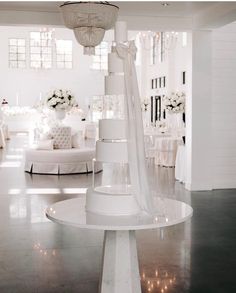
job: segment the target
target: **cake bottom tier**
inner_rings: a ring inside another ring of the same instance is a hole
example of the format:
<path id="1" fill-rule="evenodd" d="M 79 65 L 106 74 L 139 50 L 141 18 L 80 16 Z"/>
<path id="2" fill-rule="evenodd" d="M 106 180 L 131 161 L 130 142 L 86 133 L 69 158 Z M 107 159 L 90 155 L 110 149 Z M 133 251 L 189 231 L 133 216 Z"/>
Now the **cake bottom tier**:
<path id="1" fill-rule="evenodd" d="M 140 209 L 133 195 L 129 193 L 117 193 L 113 192 L 123 189 L 118 186 L 100 186 L 94 189 L 88 189 L 86 196 L 86 211 L 102 215 L 113 216 L 127 216 L 134 215 L 140 212 Z M 106 192 L 110 190 L 111 193 Z"/>

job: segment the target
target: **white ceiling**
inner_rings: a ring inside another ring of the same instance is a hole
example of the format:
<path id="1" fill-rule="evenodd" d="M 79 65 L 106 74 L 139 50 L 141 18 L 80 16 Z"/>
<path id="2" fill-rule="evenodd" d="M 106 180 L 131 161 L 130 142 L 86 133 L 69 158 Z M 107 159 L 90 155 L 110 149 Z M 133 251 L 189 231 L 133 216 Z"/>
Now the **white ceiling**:
<path id="1" fill-rule="evenodd" d="M 179 30 L 206 29 L 210 29 L 221 26 L 236 20 L 236 2 L 171 2 L 167 1 L 168 6 L 163 6 L 161 1 L 110 1 L 111 3 L 116 5 L 120 8 L 119 15 L 119 19 L 127 21 L 129 29 L 140 30 L 151 29 L 170 29 Z M 65 2 L 61 1 L 16 1 L 12 2 L 0 0 L 0 25 L 54 25 L 63 26 L 63 23 L 59 6 Z"/>
<path id="2" fill-rule="evenodd" d="M 0 10 L 4 10 L 23 11 L 27 11 L 46 12 L 59 12 L 59 6 L 64 3 L 63 1 L 59 2 L 61 1 L 11 1 L 13 2 L 5 1 L 1 1 L 0 4 Z"/>
<path id="3" fill-rule="evenodd" d="M 120 7 L 120 15 L 132 15 L 153 16 L 157 16 L 164 17 L 162 16 L 175 17 L 190 17 L 207 8 L 211 6 L 217 2 L 166 2 L 170 5 L 166 6 L 161 5 L 164 2 L 156 1 L 148 1 L 134 2 L 130 1 L 118 2 L 114 1 L 113 3 Z"/>
<path id="4" fill-rule="evenodd" d="M 119 11 L 120 15 L 149 16 L 169 16 L 190 17 L 207 8 L 213 5 L 218 2 L 168 2 L 169 5 L 165 7 L 161 4 L 164 2 L 154 1 L 139 1 L 141 2 L 133 1 L 110 1 L 110 3 L 117 5 L 120 9 Z M 15 1 L 11 2 L 7 1 L 0 1 L 0 10 L 28 11 L 43 12 L 59 12 L 59 6 L 65 2 L 61 1 Z"/>

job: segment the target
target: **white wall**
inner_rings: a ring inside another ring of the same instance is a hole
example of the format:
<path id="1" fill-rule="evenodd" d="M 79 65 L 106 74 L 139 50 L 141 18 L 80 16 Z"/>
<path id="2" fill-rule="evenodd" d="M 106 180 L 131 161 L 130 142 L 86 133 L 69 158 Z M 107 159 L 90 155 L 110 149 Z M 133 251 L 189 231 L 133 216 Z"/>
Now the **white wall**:
<path id="1" fill-rule="evenodd" d="M 182 32 L 179 32 L 177 41 L 175 46 L 171 47 L 171 49 L 167 51 L 166 56 L 163 62 L 158 62 L 154 65 L 150 65 L 150 47 L 147 51 L 148 46 L 142 48 L 142 68 L 141 91 L 141 96 L 149 98 L 152 96 L 167 95 L 174 91 L 184 91 L 186 95 L 186 99 L 189 99 L 191 94 L 192 65 L 192 34 L 188 32 L 187 35 L 187 44 L 184 48 L 182 44 L 182 39 L 183 35 Z M 151 89 L 151 80 L 157 78 L 162 77 L 166 76 L 166 88 Z M 184 86 L 182 83 L 182 72 L 186 70 L 186 83 Z M 150 105 L 149 110 L 150 112 Z"/>
<path id="2" fill-rule="evenodd" d="M 32 106 L 36 104 L 41 92 L 43 98 L 51 89 L 60 88 L 70 89 L 74 94 L 80 106 L 86 111 L 91 98 L 94 95 L 104 95 L 104 76 L 105 72 L 98 71 L 90 69 L 92 62 L 92 56 L 87 56 L 83 55 L 83 48 L 77 42 L 72 31 L 66 28 L 55 28 L 55 39 L 73 40 L 73 69 L 57 69 L 54 64 L 52 69 L 45 70 L 41 69 L 31 69 L 29 65 L 29 39 L 31 31 L 38 31 L 41 27 L 28 27 L 0 26 L 0 99 L 6 98 L 10 105 L 15 106 L 16 104 L 16 96 L 18 93 L 20 106 Z M 8 38 L 26 38 L 27 58 L 27 67 L 24 69 L 13 69 L 8 67 Z M 114 38 L 114 32 L 112 30 L 106 32 L 104 40 L 111 42 Z M 130 31 L 128 35 L 130 39 L 134 39 L 137 33 L 136 31 Z M 140 66 L 137 67 L 138 75 L 138 80 L 140 80 Z"/>
<path id="3" fill-rule="evenodd" d="M 175 46 L 170 48 L 167 52 L 165 60 L 162 62 L 158 62 L 154 65 L 150 65 L 150 51 L 146 50 L 147 60 L 148 58 L 148 64 L 146 78 L 146 83 L 149 87 L 146 87 L 146 96 L 167 94 L 173 91 L 188 91 L 188 85 L 191 81 L 191 53 L 192 55 L 191 48 L 191 33 L 187 33 L 187 46 L 183 47 L 182 42 L 182 32 L 180 32 Z M 166 88 L 162 89 L 154 90 L 151 89 L 151 79 L 162 76 L 166 76 Z M 186 71 L 187 77 L 186 81 L 187 81 L 186 85 L 182 85 L 181 72 Z"/>
<path id="4" fill-rule="evenodd" d="M 213 31 L 213 36 L 212 47 L 213 51 L 212 58 L 212 122 L 212 153 L 213 151 L 212 163 L 213 188 L 236 188 L 236 22 Z"/>
<path id="5" fill-rule="evenodd" d="M 211 91 L 212 87 L 211 80 L 212 75 L 211 64 L 211 59 L 212 53 L 211 46 L 212 44 L 210 31 L 194 31 L 192 35 L 192 90 L 186 105 L 186 145 L 187 159 L 186 188 L 192 190 L 208 190 L 212 189 L 212 182 L 211 184 L 212 176 L 211 159 L 212 155 L 211 138 Z"/>
<path id="6" fill-rule="evenodd" d="M 92 57 L 83 55 L 83 48 L 77 43 L 71 30 L 64 28 L 57 28 L 55 31 L 55 35 L 56 39 L 73 40 L 73 69 L 58 69 L 54 68 L 46 70 L 41 70 L 31 69 L 29 66 L 29 32 L 40 28 L 36 27 L 0 27 L 0 79 L 1 83 L 0 92 L 0 98 L 6 97 L 10 105 L 16 105 L 16 94 L 19 93 L 19 105 L 22 106 L 28 105 L 33 106 L 37 101 L 41 92 L 44 97 L 49 90 L 56 88 L 66 88 L 71 90 L 82 108 L 86 108 L 86 104 L 88 104 L 89 98 L 93 95 L 98 95 L 103 94 L 104 87 L 103 76 L 102 72 L 91 70 L 90 68 Z M 13 69 L 8 67 L 8 38 L 25 38 L 27 41 L 27 59 L 28 63 L 26 69 Z M 113 32 L 109 32 L 106 37 L 106 39 L 112 39 Z"/>

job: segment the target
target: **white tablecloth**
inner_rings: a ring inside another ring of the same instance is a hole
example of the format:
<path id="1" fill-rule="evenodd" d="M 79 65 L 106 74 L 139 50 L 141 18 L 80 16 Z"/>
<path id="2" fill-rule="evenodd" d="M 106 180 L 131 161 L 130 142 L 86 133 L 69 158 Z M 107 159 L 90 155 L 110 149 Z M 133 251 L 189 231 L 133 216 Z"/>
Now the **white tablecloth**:
<path id="1" fill-rule="evenodd" d="M 176 156 L 178 146 L 182 143 L 182 139 L 181 138 L 177 138 L 168 137 L 164 138 L 160 138 L 156 140 L 156 145 L 155 160 L 155 164 L 162 166 L 169 167 L 173 167 L 175 166 Z"/>
<path id="2" fill-rule="evenodd" d="M 167 133 L 155 133 L 149 134 L 151 133 L 145 133 L 144 135 L 145 149 L 146 157 L 149 158 L 154 158 L 156 153 L 157 145 L 156 141 L 159 139 L 167 137 L 171 137 L 171 135 Z"/>
<path id="3" fill-rule="evenodd" d="M 5 146 L 5 140 L 3 127 L 0 123 L 0 148 L 4 148 Z"/>
<path id="4" fill-rule="evenodd" d="M 186 179 L 186 155 L 185 146 L 183 145 L 179 145 L 178 148 L 176 158 L 175 175 L 175 179 L 179 181 L 184 183 Z"/>

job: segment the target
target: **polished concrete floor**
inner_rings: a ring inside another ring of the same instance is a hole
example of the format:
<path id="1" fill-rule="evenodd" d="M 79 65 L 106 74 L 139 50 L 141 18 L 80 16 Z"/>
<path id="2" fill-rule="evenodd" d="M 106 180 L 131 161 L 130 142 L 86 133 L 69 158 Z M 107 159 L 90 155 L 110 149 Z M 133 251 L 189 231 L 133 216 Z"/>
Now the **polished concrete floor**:
<path id="1" fill-rule="evenodd" d="M 86 189 L 91 183 L 91 175 L 52 176 L 26 174 L 23 170 L 23 150 L 28 144 L 28 137 L 23 134 L 13 135 L 6 148 L 0 151 L 0 292 L 66 292 L 95 293 L 98 289 L 99 278 L 101 271 L 103 232 L 97 231 L 91 231 L 61 226 L 48 221 L 44 213 L 46 207 L 55 202 L 74 197 L 83 196 Z M 210 192 L 187 192 L 182 185 L 174 180 L 174 170 L 170 168 L 161 168 L 155 167 L 149 162 L 149 174 L 153 195 L 164 196 L 179 199 L 191 204 L 194 209 L 194 215 L 188 222 L 164 229 L 137 232 L 138 252 L 143 293 L 153 292 L 192 293 L 221 293 L 236 292 L 236 190 L 221 190 Z"/>

